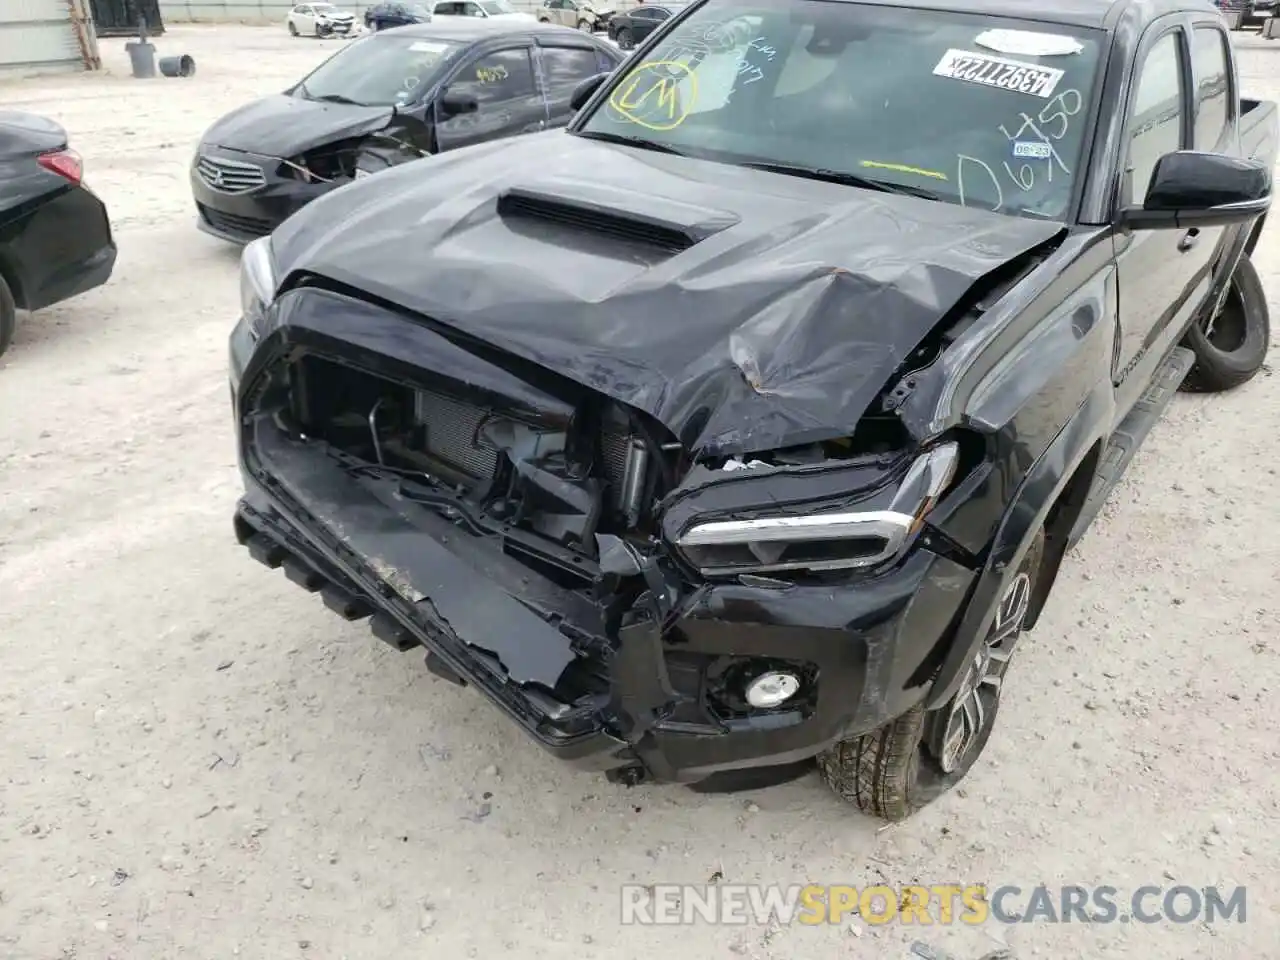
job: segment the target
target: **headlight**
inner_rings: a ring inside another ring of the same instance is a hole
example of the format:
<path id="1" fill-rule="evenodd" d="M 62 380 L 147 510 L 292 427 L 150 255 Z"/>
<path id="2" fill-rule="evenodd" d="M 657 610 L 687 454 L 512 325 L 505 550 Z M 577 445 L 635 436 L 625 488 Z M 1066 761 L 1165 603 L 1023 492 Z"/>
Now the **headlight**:
<path id="1" fill-rule="evenodd" d="M 959 446 L 949 441 L 924 452 L 912 464 L 885 509 L 813 513 L 696 523 L 678 539 L 676 545 L 688 562 L 707 576 L 790 570 L 830 570 L 868 568 L 882 565 L 899 556 L 912 536 L 920 529 L 926 516 L 954 479 L 959 459 Z"/>
<path id="2" fill-rule="evenodd" d="M 240 292 L 241 308 L 246 324 L 255 340 L 261 336 L 267 307 L 274 301 L 276 283 L 275 272 L 269 237 L 262 237 L 247 244 L 242 253 L 240 269 Z"/>

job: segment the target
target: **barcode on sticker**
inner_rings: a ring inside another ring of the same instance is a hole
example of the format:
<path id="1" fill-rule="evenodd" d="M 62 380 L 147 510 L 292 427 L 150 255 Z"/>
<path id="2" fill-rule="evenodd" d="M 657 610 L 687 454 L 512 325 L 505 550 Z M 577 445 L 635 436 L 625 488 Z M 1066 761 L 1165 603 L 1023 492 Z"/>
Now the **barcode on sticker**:
<path id="1" fill-rule="evenodd" d="M 963 50 L 951 49 L 946 52 L 933 71 L 935 75 L 1046 98 L 1050 98 L 1064 74 L 1063 70 L 1010 59 Z"/>

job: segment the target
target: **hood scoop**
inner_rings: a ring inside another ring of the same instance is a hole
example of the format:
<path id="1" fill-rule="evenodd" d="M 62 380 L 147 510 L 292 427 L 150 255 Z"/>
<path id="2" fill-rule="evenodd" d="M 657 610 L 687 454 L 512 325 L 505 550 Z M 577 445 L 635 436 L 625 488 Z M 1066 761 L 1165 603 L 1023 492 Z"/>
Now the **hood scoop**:
<path id="1" fill-rule="evenodd" d="M 497 202 L 497 214 L 514 226 L 520 222 L 554 227 L 587 239 L 612 240 L 631 248 L 639 248 L 672 257 L 740 221 L 731 214 L 653 197 L 624 196 L 614 191 L 606 191 L 584 184 L 556 182 L 554 191 L 512 187 L 500 195 Z"/>

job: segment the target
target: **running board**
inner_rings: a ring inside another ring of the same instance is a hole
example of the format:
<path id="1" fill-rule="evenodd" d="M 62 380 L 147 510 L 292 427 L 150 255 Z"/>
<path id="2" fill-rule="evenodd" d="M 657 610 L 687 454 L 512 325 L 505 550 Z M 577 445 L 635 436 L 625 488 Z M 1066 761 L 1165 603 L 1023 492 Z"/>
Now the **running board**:
<path id="1" fill-rule="evenodd" d="M 1069 536 L 1067 548 L 1074 546 L 1097 516 L 1106 500 L 1123 475 L 1134 455 L 1176 394 L 1180 385 L 1195 363 L 1194 353 L 1183 347 L 1175 347 L 1159 369 L 1145 392 L 1116 428 L 1099 464 L 1088 498 Z"/>

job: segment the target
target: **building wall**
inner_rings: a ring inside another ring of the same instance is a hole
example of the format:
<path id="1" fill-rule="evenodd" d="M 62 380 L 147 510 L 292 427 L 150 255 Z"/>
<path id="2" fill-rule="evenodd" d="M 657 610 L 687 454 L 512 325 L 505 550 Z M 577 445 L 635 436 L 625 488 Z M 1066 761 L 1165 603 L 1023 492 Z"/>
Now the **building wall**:
<path id="1" fill-rule="evenodd" d="M 86 57 L 77 34 L 73 12 L 73 3 L 68 0 L 0 0 L 0 73 L 17 73 L 21 74 L 68 71 L 82 71 L 87 68 Z M 85 16 L 90 64 L 97 64 L 97 49 L 90 19 Z M 80 0 L 75 0 L 75 8 L 83 13 L 84 7 Z"/>
<path id="2" fill-rule="evenodd" d="M 160 8 L 163 19 L 168 23 L 195 22 L 283 22 L 288 11 L 301 0 L 160 0 Z M 342 8 L 360 15 L 378 0 L 328 0 Z M 512 6 L 518 9 L 532 11 L 542 5 L 541 0 L 510 0 Z M 636 0 L 617 0 L 611 3 L 602 0 L 600 6 L 611 6 L 617 9 L 627 9 L 636 6 Z M 0 0 L 1 6 L 13 0 Z"/>

